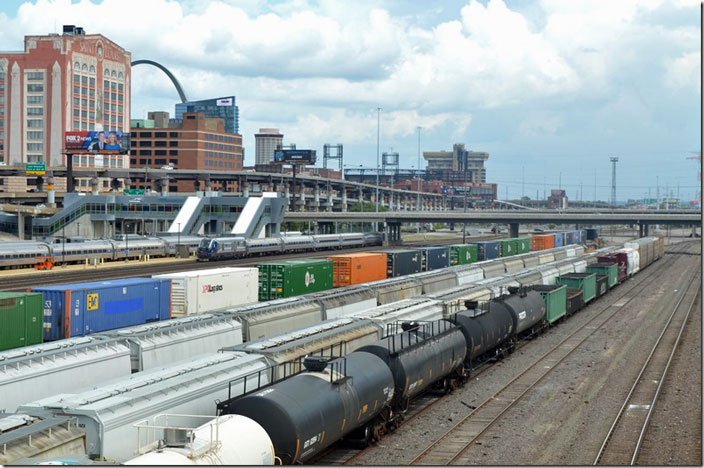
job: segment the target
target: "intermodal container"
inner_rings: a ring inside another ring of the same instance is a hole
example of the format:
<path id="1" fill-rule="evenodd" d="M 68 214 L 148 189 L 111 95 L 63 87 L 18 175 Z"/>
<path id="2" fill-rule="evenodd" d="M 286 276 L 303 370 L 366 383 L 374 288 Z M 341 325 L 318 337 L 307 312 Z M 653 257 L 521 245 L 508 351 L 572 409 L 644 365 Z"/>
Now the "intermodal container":
<path id="1" fill-rule="evenodd" d="M 561 247 L 565 245 L 565 233 L 563 232 L 560 232 L 552 234 L 554 238 L 554 247 Z"/>
<path id="2" fill-rule="evenodd" d="M 457 245 L 453 245 L 449 247 L 450 259 L 450 265 L 458 265 L 474 263 L 477 261 L 477 248 L 476 244 L 459 244 Z"/>
<path id="3" fill-rule="evenodd" d="M 332 288 L 333 266 L 331 260 L 306 260 L 302 259 L 288 261 L 267 263 L 258 265 L 259 273 L 259 300 L 264 301 L 295 296 L 312 292 L 327 290 Z"/>
<path id="4" fill-rule="evenodd" d="M 171 315 L 171 281 L 167 279 L 151 278 L 132 278 L 86 283 L 79 283 L 33 288 L 34 292 L 43 293 L 44 340 L 48 341 L 78 336 L 145 323 L 169 319 Z"/>
<path id="5" fill-rule="evenodd" d="M 597 262 L 586 267 L 586 272 L 595 273 L 598 275 L 608 275 L 609 289 L 617 284 L 618 284 L 618 271 L 619 265 L 615 262 Z"/>
<path id="6" fill-rule="evenodd" d="M 556 277 L 556 284 L 563 284 L 571 288 L 580 288 L 583 292 L 583 299 L 585 304 L 588 303 L 596 297 L 596 273 L 569 273 Z"/>
<path id="7" fill-rule="evenodd" d="M 597 228 L 586 228 L 585 231 L 585 240 L 591 240 L 593 241 L 598 239 L 599 237 L 599 229 Z"/>
<path id="8" fill-rule="evenodd" d="M 517 244 L 515 238 L 510 238 L 506 239 L 501 239 L 498 241 L 500 246 L 500 257 L 506 257 L 514 255 L 517 253 Z"/>
<path id="9" fill-rule="evenodd" d="M 153 278 L 171 279 L 172 316 L 177 317 L 216 311 L 235 306 L 256 303 L 258 299 L 258 272 L 257 268 L 226 267 L 220 268 L 154 275 Z"/>
<path id="10" fill-rule="evenodd" d="M 581 289 L 572 288 L 568 288 L 566 295 L 566 312 L 568 316 L 573 314 L 578 311 L 584 307 L 583 292 Z"/>
<path id="11" fill-rule="evenodd" d="M 575 244 L 575 231 L 567 231 L 565 234 L 565 245 L 571 245 Z"/>
<path id="12" fill-rule="evenodd" d="M 474 243 L 477 247 L 477 257 L 479 261 L 487 260 L 491 259 L 498 258 L 500 254 L 500 245 L 498 241 L 483 241 Z"/>
<path id="13" fill-rule="evenodd" d="M 450 257 L 448 247 L 421 247 L 423 248 L 412 249 L 421 252 L 421 271 L 430 271 L 449 267 Z"/>
<path id="14" fill-rule="evenodd" d="M 333 286 L 338 287 L 359 284 L 386 279 L 387 275 L 386 265 L 387 263 L 387 255 L 383 253 L 358 253 L 356 254 L 340 255 L 328 256 L 327 259 L 332 261 L 333 269 Z"/>
<path id="15" fill-rule="evenodd" d="M 596 298 L 600 297 L 608 292 L 609 288 L 609 275 L 602 275 L 596 274 Z"/>
<path id="16" fill-rule="evenodd" d="M 521 237 L 514 239 L 516 240 L 517 252 L 518 254 L 529 253 L 531 250 L 531 239 L 528 237 Z"/>
<path id="17" fill-rule="evenodd" d="M 533 285 L 532 289 L 540 293 L 546 305 L 546 314 L 545 319 L 550 325 L 566 315 L 567 311 L 567 287 L 563 285 Z"/>
<path id="18" fill-rule="evenodd" d="M 387 258 L 387 278 L 392 278 L 417 273 L 421 271 L 421 252 L 414 250 L 399 250 L 393 250 L 385 251 Z"/>
<path id="19" fill-rule="evenodd" d="M 555 237 L 551 233 L 546 235 L 534 235 L 532 238 L 532 242 L 531 247 L 532 251 L 545 250 L 550 249 L 555 247 Z"/>
<path id="20" fill-rule="evenodd" d="M 38 293 L 20 293 L 0 292 L 0 351 L 42 343 L 43 339 L 42 319 L 43 309 L 43 296 Z"/>
<path id="21" fill-rule="evenodd" d="M 621 283 L 627 279 L 628 275 L 628 257 L 627 253 L 623 252 L 610 253 L 610 254 L 596 257 L 599 263 L 617 263 L 618 279 L 618 283 Z"/>

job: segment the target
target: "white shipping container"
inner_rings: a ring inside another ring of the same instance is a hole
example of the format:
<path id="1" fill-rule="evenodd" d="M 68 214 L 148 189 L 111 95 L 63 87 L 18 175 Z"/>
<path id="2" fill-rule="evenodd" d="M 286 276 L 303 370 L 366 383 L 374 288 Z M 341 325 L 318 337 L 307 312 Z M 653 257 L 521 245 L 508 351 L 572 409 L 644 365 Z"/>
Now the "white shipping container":
<path id="1" fill-rule="evenodd" d="M 250 268 L 226 267 L 222 268 L 155 275 L 152 277 L 171 279 L 172 283 L 172 316 L 176 317 L 216 311 L 240 305 L 250 304 L 258 302 L 258 268 Z"/>

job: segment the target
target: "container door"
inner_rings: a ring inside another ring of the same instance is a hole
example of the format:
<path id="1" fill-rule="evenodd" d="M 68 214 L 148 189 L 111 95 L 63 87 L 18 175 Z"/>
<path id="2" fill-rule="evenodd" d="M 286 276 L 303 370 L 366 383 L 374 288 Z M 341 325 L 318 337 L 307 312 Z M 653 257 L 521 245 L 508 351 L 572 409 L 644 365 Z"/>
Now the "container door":
<path id="1" fill-rule="evenodd" d="M 8 298 L 0 299 L 0 351 L 25 346 L 25 338 L 27 330 L 25 304 L 22 298 Z"/>
<path id="2" fill-rule="evenodd" d="M 42 329 L 43 323 L 43 298 L 41 294 L 29 294 L 22 299 L 25 301 L 25 313 L 26 335 L 24 346 L 42 343 L 43 339 L 43 333 Z"/>

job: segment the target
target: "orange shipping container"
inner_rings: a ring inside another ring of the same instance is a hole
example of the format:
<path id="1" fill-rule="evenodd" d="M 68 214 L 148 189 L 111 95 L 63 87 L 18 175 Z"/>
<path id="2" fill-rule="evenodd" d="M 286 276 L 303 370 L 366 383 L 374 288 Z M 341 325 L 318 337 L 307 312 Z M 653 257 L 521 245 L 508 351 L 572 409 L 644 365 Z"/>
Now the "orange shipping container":
<path id="1" fill-rule="evenodd" d="M 554 248 L 554 235 L 534 235 L 532 239 L 532 251 L 543 250 Z"/>
<path id="2" fill-rule="evenodd" d="M 359 253 L 354 254 L 330 256 L 326 258 L 333 261 L 333 287 L 345 286 L 370 282 L 385 279 L 387 278 L 387 255 L 383 253 Z"/>

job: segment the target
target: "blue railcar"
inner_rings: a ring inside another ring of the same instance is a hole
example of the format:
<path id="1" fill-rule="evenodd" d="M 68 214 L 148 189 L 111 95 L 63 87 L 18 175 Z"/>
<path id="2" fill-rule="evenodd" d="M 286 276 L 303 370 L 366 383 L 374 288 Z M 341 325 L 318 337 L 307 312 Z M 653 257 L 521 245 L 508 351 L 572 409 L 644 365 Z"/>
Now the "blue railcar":
<path id="1" fill-rule="evenodd" d="M 565 245 L 565 233 L 563 232 L 557 232 L 559 233 L 554 233 L 554 239 L 555 239 L 554 243 L 554 247 L 561 247 Z"/>
<path id="2" fill-rule="evenodd" d="M 476 242 L 477 248 L 477 257 L 479 261 L 480 261 L 498 258 L 500 254 L 500 241 L 482 241 L 480 242 Z"/>
<path id="3" fill-rule="evenodd" d="M 131 278 L 96 282 L 67 284 L 34 288 L 33 291 L 43 293 L 44 333 L 44 340 L 48 341 L 84 335 L 119 328 L 168 319 L 171 317 L 171 283 L 169 279 L 144 278 Z"/>

